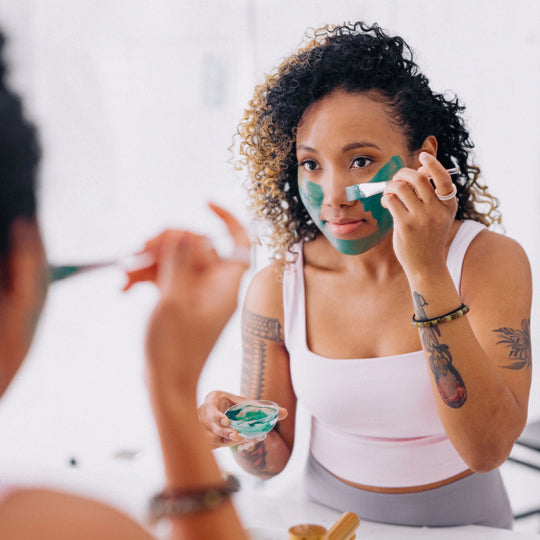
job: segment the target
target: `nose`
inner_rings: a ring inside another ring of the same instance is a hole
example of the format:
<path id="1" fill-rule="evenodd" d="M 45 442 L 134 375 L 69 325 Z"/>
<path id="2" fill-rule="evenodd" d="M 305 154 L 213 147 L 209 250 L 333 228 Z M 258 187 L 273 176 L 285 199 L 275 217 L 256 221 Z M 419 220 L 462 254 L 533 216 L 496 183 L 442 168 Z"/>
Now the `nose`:
<path id="1" fill-rule="evenodd" d="M 355 204 L 355 201 L 349 201 L 346 195 L 346 190 L 345 188 L 353 183 L 351 180 L 350 175 L 346 173 L 337 171 L 330 171 L 327 177 L 323 183 L 323 191 L 324 195 L 323 200 L 323 205 L 339 208 L 345 206 L 351 206 Z"/>

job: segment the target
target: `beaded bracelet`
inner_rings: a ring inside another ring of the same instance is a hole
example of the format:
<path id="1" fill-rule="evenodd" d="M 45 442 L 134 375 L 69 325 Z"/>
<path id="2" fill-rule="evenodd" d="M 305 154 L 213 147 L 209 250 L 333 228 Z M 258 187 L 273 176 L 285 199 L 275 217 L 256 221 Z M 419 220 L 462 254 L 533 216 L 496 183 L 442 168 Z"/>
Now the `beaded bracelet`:
<path id="1" fill-rule="evenodd" d="M 192 491 L 188 491 L 169 489 L 155 495 L 151 498 L 149 507 L 151 523 L 154 523 L 165 517 L 170 517 L 175 515 L 192 513 L 201 510 L 213 509 L 222 503 L 233 493 L 239 490 L 240 486 L 238 479 L 233 475 L 227 475 L 223 484 Z"/>
<path id="2" fill-rule="evenodd" d="M 458 308 L 444 315 L 437 317 L 429 319 L 424 319 L 418 320 L 414 314 L 413 315 L 411 323 L 413 327 L 428 327 L 435 326 L 442 323 L 451 321 L 452 320 L 463 316 L 469 312 L 470 308 L 466 305 L 462 303 Z"/>

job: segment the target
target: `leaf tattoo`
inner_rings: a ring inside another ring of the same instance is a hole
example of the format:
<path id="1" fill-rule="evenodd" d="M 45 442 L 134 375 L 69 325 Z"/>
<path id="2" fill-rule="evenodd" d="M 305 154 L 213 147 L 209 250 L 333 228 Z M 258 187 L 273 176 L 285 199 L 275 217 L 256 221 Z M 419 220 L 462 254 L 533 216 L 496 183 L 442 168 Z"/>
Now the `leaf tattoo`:
<path id="1" fill-rule="evenodd" d="M 531 348 L 530 325 L 530 319 L 523 319 L 521 323 L 521 329 L 515 329 L 507 327 L 503 327 L 493 330 L 500 338 L 496 345 L 501 344 L 510 349 L 509 356 L 510 363 L 501 367 L 508 369 L 517 370 L 531 367 Z"/>

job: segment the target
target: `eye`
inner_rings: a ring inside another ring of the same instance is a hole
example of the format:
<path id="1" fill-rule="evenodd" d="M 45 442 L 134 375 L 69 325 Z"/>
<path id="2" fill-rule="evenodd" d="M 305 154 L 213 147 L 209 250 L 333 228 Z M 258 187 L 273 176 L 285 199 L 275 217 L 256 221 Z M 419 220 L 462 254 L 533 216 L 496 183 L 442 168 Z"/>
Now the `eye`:
<path id="1" fill-rule="evenodd" d="M 357 157 L 353 159 L 352 164 L 352 168 L 362 168 L 366 167 L 374 161 L 370 158 L 364 157 Z"/>
<path id="2" fill-rule="evenodd" d="M 315 170 L 318 168 L 318 164 L 313 160 L 303 160 L 300 165 L 306 169 L 306 170 L 311 171 Z"/>

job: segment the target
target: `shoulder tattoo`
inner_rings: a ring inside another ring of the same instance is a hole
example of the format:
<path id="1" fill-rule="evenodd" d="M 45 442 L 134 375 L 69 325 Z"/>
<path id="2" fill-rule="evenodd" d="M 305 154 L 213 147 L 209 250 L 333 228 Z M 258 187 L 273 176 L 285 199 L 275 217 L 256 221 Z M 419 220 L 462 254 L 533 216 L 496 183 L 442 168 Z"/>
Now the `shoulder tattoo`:
<path id="1" fill-rule="evenodd" d="M 242 394 L 256 399 L 260 399 L 263 393 L 264 385 L 265 367 L 267 358 L 267 341 L 283 343 L 281 324 L 278 319 L 263 316 L 252 312 L 244 308 L 242 315 L 242 327 L 243 361 L 241 390 Z"/>
<path id="2" fill-rule="evenodd" d="M 521 323 L 521 328 L 517 328 L 501 327 L 492 331 L 498 335 L 499 340 L 496 345 L 503 345 L 509 349 L 508 358 L 509 363 L 501 367 L 514 370 L 526 369 L 531 367 L 531 347 L 530 324 L 530 319 L 523 319 Z"/>
<path id="3" fill-rule="evenodd" d="M 452 363 L 452 356 L 448 345 L 439 342 L 440 335 L 440 329 L 436 326 L 426 327 L 420 329 L 423 346 L 428 355 L 429 363 L 441 398 L 446 405 L 453 408 L 460 408 L 465 402 L 467 398 L 467 393 L 463 379 Z M 413 299 L 416 313 L 419 318 L 427 318 L 424 306 L 429 304 L 419 293 L 413 292 Z"/>

